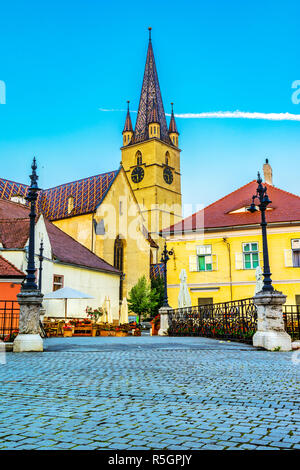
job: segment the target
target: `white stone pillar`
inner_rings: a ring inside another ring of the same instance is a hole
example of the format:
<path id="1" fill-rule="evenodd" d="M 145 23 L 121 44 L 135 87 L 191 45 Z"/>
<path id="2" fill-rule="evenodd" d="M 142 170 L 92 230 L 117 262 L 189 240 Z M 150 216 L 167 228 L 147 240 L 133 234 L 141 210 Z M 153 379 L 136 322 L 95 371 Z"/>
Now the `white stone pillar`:
<path id="1" fill-rule="evenodd" d="M 19 333 L 15 339 L 13 345 L 13 352 L 30 352 L 36 351 L 40 352 L 43 351 L 43 341 L 39 333 L 40 309 L 41 311 L 43 295 L 38 291 L 27 291 L 25 290 L 20 292 L 17 297 L 20 306 L 19 329 Z"/>
<path id="2" fill-rule="evenodd" d="M 158 332 L 159 337 L 160 336 L 164 336 L 168 335 L 168 329 L 170 325 L 169 314 L 172 309 L 171 307 L 162 307 L 159 309 L 160 319 L 160 328 Z"/>
<path id="3" fill-rule="evenodd" d="M 253 346 L 260 347 L 272 351 L 276 350 L 281 351 L 289 351 L 292 349 L 291 344 L 291 338 L 285 330 L 284 327 L 282 307 L 286 301 L 286 297 L 282 292 L 276 291 L 268 292 L 261 291 L 253 297 L 254 304 L 257 306 L 257 331 L 253 337 Z"/>

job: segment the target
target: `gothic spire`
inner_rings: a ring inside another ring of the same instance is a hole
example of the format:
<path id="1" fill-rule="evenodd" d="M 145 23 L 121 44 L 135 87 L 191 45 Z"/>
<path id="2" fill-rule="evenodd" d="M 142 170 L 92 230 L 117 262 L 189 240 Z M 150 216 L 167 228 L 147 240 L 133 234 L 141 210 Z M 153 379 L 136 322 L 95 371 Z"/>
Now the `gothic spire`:
<path id="1" fill-rule="evenodd" d="M 125 121 L 124 130 L 123 128 L 123 133 L 128 131 L 133 132 L 133 129 L 130 115 L 129 106 L 129 101 L 127 101 L 127 113 Z"/>
<path id="2" fill-rule="evenodd" d="M 171 103 L 172 108 L 171 115 L 170 123 L 169 128 L 169 133 L 177 133 L 179 136 L 179 133 L 177 129 L 175 118 L 173 110 L 173 103 Z"/>
<path id="3" fill-rule="evenodd" d="M 151 28 L 149 28 L 149 41 L 146 62 L 144 73 L 142 88 L 134 135 L 132 142 L 141 142 L 149 138 L 148 131 L 148 125 L 151 121 L 153 110 L 153 105 L 156 108 L 154 112 L 157 116 L 157 121 L 160 125 L 160 139 L 170 144 L 166 119 L 159 84 L 152 45 L 151 36 Z"/>

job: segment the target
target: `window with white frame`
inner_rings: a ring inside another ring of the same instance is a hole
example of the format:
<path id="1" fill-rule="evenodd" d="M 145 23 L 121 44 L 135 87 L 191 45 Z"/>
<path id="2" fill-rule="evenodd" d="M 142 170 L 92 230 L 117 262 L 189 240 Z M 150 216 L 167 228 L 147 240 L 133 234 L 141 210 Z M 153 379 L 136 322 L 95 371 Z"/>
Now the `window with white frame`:
<path id="1" fill-rule="evenodd" d="M 60 275 L 53 274 L 53 291 L 55 291 L 59 289 L 63 288 L 64 284 L 64 276 Z"/>
<path id="2" fill-rule="evenodd" d="M 256 269 L 257 266 L 259 266 L 259 254 L 258 243 L 256 242 L 253 242 L 249 243 L 243 243 L 243 268 L 246 269 Z"/>
<path id="3" fill-rule="evenodd" d="M 211 245 L 202 245 L 204 246 L 199 246 L 197 247 L 198 267 L 198 271 L 211 271 L 212 269 L 212 249 Z"/>
<path id="4" fill-rule="evenodd" d="M 213 254 L 211 245 L 202 245 L 196 247 L 196 255 L 190 256 L 189 263 L 190 267 L 190 271 L 206 272 L 213 271 L 217 270 L 217 255 Z"/>
<path id="5" fill-rule="evenodd" d="M 285 258 L 285 266 L 288 267 L 300 267 L 300 239 L 292 239 L 291 242 L 291 249 L 288 249 L 284 250 Z"/>

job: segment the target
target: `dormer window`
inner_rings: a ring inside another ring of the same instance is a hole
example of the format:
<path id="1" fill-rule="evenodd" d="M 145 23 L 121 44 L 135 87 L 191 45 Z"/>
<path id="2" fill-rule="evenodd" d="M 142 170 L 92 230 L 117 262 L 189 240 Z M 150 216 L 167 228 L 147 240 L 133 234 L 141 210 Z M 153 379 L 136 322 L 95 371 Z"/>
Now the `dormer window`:
<path id="1" fill-rule="evenodd" d="M 68 199 L 68 207 L 67 211 L 68 209 L 68 214 L 69 214 L 73 211 L 74 207 L 74 200 L 73 196 L 70 196 Z"/>

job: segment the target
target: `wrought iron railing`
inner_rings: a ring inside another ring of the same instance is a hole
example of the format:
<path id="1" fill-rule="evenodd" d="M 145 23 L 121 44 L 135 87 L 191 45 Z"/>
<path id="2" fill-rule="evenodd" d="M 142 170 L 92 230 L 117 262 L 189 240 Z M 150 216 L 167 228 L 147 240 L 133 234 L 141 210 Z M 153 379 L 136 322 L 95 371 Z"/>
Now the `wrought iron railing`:
<path id="1" fill-rule="evenodd" d="M 283 308 L 283 318 L 286 332 L 291 336 L 292 340 L 300 340 L 300 305 L 284 305 Z"/>
<path id="2" fill-rule="evenodd" d="M 257 327 L 257 311 L 252 298 L 229 302 L 174 309 L 169 313 L 169 328 L 168 332 L 169 336 L 201 336 L 248 342 L 250 343 Z"/>
<path id="3" fill-rule="evenodd" d="M 0 340 L 5 341 L 13 341 L 18 332 L 19 322 L 19 314 L 20 310 L 19 303 L 16 301 L 0 300 Z"/>

